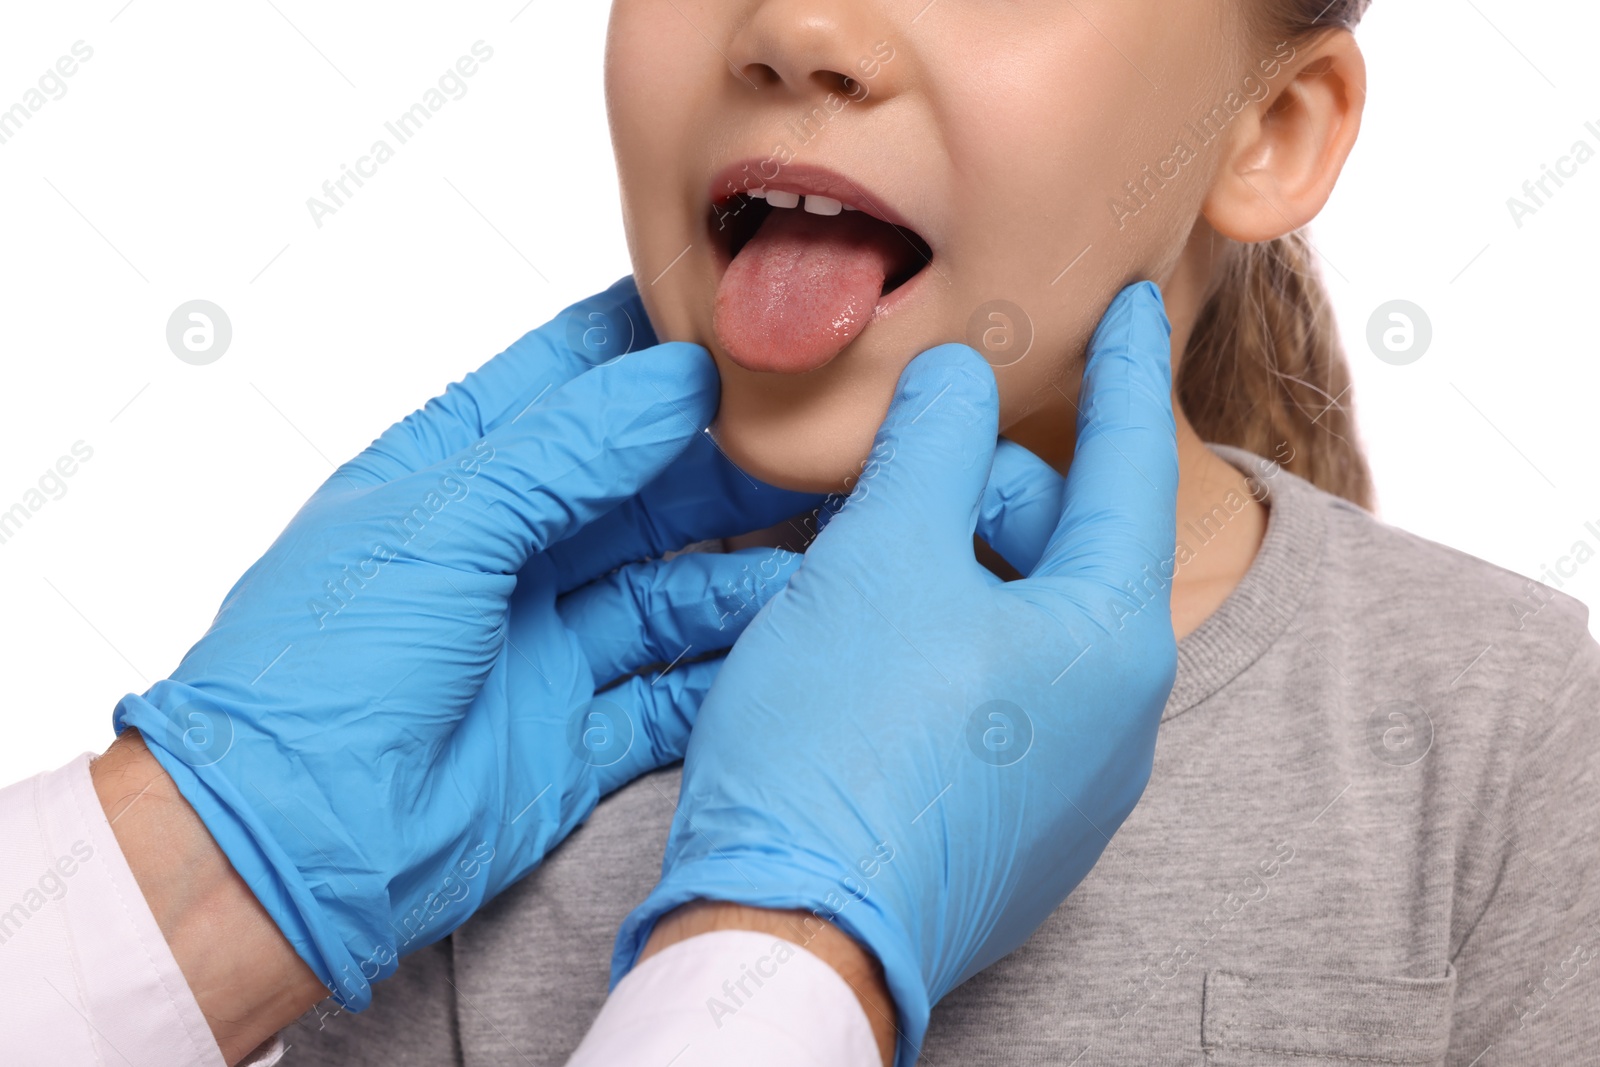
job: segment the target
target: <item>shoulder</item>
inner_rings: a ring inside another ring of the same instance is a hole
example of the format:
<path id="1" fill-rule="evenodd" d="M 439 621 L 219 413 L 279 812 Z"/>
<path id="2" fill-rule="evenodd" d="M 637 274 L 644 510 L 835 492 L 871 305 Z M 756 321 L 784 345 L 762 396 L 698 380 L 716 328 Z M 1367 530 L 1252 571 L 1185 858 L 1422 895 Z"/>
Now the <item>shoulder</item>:
<path id="1" fill-rule="evenodd" d="M 1318 594 L 1332 600 L 1350 621 L 1408 657 L 1471 652 L 1475 660 L 1459 662 L 1462 675 L 1451 683 L 1515 690 L 1514 704 L 1526 709 L 1551 703 L 1576 672 L 1600 658 L 1600 649 L 1588 628 L 1589 610 L 1583 602 L 1556 587 L 1389 524 L 1369 512 L 1291 475 L 1290 491 L 1302 496 L 1302 504 L 1322 511 L 1325 532 Z M 1571 559 L 1600 559 L 1600 534 L 1576 534 Z M 1559 581 L 1553 570 L 1544 576 Z"/>
<path id="2" fill-rule="evenodd" d="M 1600 565 L 1600 529 L 1574 530 L 1566 567 L 1545 571 L 1545 583 L 1389 524 L 1370 512 L 1321 489 L 1276 463 L 1236 447 L 1210 446 L 1262 488 L 1272 509 L 1267 540 L 1273 541 L 1273 523 L 1303 546 L 1274 554 L 1305 568 L 1293 626 L 1302 631 L 1319 630 L 1371 684 L 1384 680 L 1424 691 L 1487 690 L 1503 698 L 1503 710 L 1524 715 L 1553 700 L 1575 672 L 1600 657 L 1600 648 L 1588 631 L 1589 608 L 1557 586 L 1576 566 Z"/>

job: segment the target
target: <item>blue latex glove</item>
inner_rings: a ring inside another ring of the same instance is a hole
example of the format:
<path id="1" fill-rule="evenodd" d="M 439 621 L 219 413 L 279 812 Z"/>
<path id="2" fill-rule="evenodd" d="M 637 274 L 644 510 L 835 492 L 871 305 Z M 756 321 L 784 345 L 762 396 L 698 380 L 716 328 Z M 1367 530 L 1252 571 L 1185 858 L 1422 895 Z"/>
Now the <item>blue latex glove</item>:
<path id="1" fill-rule="evenodd" d="M 658 887 L 624 922 L 617 939 L 613 980 L 628 972 L 660 916 L 697 898 L 779 909 L 803 908 L 842 927 L 880 959 L 900 1014 L 899 1063 L 913 1063 L 933 1004 L 958 984 L 1019 946 L 1090 870 L 1148 782 L 1160 715 L 1175 676 L 1176 648 L 1164 584 L 1132 598 L 1126 586 L 1172 570 L 1178 469 L 1171 399 L 1169 329 L 1156 286 L 1142 282 L 1119 295 L 1091 341 L 1074 458 L 1045 539 L 1035 519 L 1058 477 L 1041 463 L 1008 462 L 1005 482 L 989 484 L 997 436 L 997 390 L 990 368 L 966 346 L 946 345 L 918 356 L 905 371 L 874 448 L 875 469 L 807 552 L 802 566 L 736 643 L 703 705 L 686 759 L 680 800 Z M 1028 571 L 1025 579 L 1003 584 L 974 560 L 974 529 Z M 1017 522 L 1006 521 L 1008 498 L 1019 501 Z"/>
<path id="2" fill-rule="evenodd" d="M 360 1010 L 399 956 L 439 939 L 535 864 L 589 814 L 600 797 L 639 774 L 681 757 L 695 712 L 721 661 L 696 659 L 728 645 L 793 564 L 770 560 L 761 583 L 745 579 L 769 554 L 679 556 L 671 562 L 631 563 L 698 539 L 763 527 L 805 507 L 808 498 L 756 484 L 730 465 L 703 432 L 717 405 L 718 375 L 702 348 L 674 343 L 594 364 L 652 340 L 631 279 L 564 312 L 394 427 L 329 478 L 229 593 L 210 629 L 167 679 L 117 705 L 115 728 L 135 727 L 304 961 L 349 1009 Z M 642 666 L 676 661 L 669 671 L 634 677 L 596 698 L 596 688 Z"/>

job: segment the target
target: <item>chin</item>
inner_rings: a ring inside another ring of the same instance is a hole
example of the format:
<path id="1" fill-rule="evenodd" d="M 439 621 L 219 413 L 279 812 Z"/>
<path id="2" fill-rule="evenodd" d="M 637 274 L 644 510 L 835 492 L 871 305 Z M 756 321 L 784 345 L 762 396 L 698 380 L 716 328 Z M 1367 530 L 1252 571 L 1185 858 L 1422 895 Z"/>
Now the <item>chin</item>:
<path id="1" fill-rule="evenodd" d="M 776 487 L 800 492 L 847 494 L 855 484 L 869 456 L 888 401 L 887 391 L 880 406 L 863 404 L 859 394 L 848 404 L 831 403 L 823 396 L 800 398 L 768 397 L 762 403 L 741 395 L 724 377 L 723 405 L 710 431 L 730 460 L 752 477 Z"/>

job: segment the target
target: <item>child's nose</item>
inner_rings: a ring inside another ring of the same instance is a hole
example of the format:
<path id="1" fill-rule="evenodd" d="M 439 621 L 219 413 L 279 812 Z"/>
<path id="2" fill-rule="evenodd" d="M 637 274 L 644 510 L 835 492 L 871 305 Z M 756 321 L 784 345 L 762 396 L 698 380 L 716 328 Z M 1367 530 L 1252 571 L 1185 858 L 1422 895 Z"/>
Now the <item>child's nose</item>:
<path id="1" fill-rule="evenodd" d="M 904 11 L 890 11 L 905 5 L 886 0 L 754 0 L 745 7 L 749 14 L 735 30 L 726 55 L 735 75 L 759 88 L 786 89 L 800 98 L 829 92 L 861 101 L 868 96 L 886 98 L 898 92 L 900 72 L 910 65 L 889 62 L 902 44 L 895 27 L 905 25 Z"/>

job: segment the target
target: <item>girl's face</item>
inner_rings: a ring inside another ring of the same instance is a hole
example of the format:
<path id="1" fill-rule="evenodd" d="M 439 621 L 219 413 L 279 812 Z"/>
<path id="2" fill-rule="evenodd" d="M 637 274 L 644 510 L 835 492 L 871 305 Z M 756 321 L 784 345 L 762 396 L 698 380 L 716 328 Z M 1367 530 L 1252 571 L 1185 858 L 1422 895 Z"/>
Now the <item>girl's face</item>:
<path id="1" fill-rule="evenodd" d="M 1071 427 L 1083 347 L 1116 290 L 1136 279 L 1167 280 L 1200 216 L 1231 121 L 1278 86 L 1289 49 L 1248 43 L 1237 5 L 1227 0 L 1021 0 L 615 0 L 608 43 L 607 99 L 634 275 L 659 338 L 705 344 L 722 374 L 722 400 L 714 435 L 729 455 L 752 474 L 784 487 L 828 492 L 844 486 L 868 452 L 902 370 L 917 353 L 948 340 L 971 343 L 994 364 L 1002 401 L 1001 426 L 1024 440 L 1035 426 Z"/>

